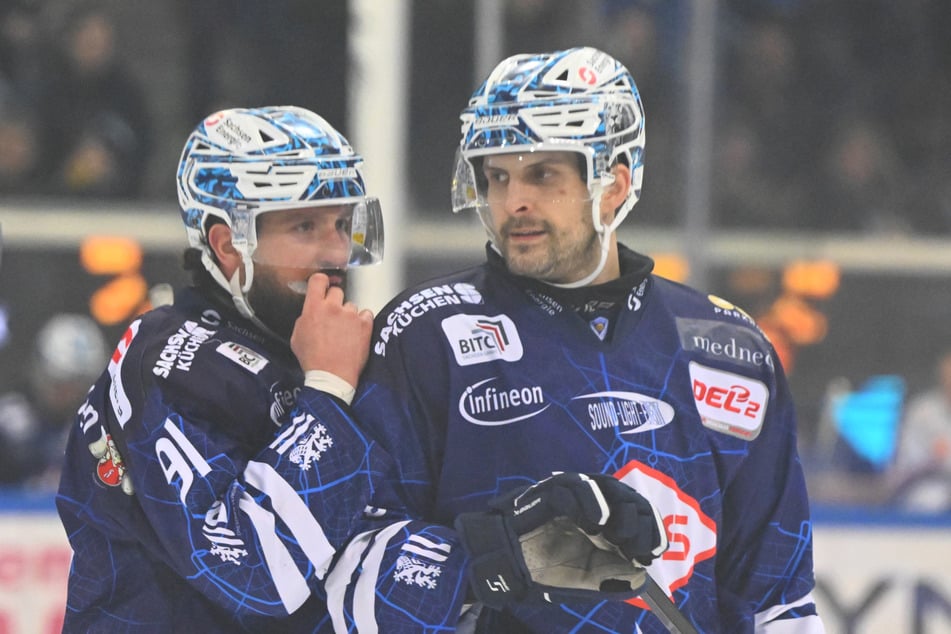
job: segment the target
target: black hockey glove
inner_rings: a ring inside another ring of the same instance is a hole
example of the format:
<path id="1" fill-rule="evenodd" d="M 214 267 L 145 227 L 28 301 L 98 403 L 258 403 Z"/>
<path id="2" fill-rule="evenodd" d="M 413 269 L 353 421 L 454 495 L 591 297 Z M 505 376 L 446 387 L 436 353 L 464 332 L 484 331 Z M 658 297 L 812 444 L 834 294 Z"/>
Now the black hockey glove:
<path id="1" fill-rule="evenodd" d="M 647 577 L 643 568 L 666 550 L 667 540 L 661 519 L 647 500 L 631 488 L 611 476 L 558 473 L 529 487 L 519 489 L 489 501 L 490 511 L 460 514 L 454 525 L 471 557 L 470 576 L 475 597 L 488 606 L 499 608 L 513 602 L 538 599 L 555 602 L 592 597 L 626 599 L 636 596 Z"/>

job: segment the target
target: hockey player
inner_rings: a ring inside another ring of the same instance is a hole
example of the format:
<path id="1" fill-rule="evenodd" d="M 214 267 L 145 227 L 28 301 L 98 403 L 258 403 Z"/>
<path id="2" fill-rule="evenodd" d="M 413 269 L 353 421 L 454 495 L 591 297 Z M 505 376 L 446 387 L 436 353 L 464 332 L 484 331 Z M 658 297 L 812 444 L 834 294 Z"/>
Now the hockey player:
<path id="1" fill-rule="evenodd" d="M 437 522 L 449 522 L 465 511 L 456 525 L 469 541 L 469 513 L 503 491 L 559 471 L 594 472 L 622 480 L 646 497 L 661 515 L 671 547 L 647 569 L 699 632 L 815 633 L 824 631 L 813 602 L 812 534 L 803 475 L 797 454 L 793 403 L 776 353 L 751 318 L 732 303 L 652 274 L 653 260 L 618 243 L 615 231 L 640 197 L 644 166 L 645 116 L 635 82 L 622 64 L 598 49 L 580 48 L 543 54 L 513 56 L 498 64 L 461 113 L 462 129 L 452 188 L 453 210 L 475 209 L 489 234 L 486 263 L 411 288 L 394 298 L 377 317 L 370 357 L 354 402 L 358 416 L 377 433 L 399 461 L 414 511 Z M 484 610 L 478 625 L 483 632 L 665 632 L 665 627 L 640 598 L 622 602 L 598 598 L 550 605 L 520 605 Z"/>
<path id="2" fill-rule="evenodd" d="M 641 581 L 629 559 L 610 555 L 611 547 L 649 559 L 661 543 L 649 503 L 628 488 L 569 473 L 556 476 L 530 489 L 531 495 L 498 501 L 481 515 L 504 558 L 487 549 L 467 575 L 468 558 L 451 528 L 413 520 L 404 511 L 390 457 L 353 422 L 348 405 L 368 353 L 373 316 L 343 300 L 346 269 L 380 260 L 383 236 L 379 202 L 366 195 L 359 157 L 343 137 L 315 113 L 292 107 L 221 110 L 200 123 L 186 142 L 178 170 L 178 196 L 190 246 L 184 257 L 194 285 L 180 292 L 173 303 L 134 319 L 80 408 L 69 442 L 56 505 L 73 549 L 65 632 L 374 632 L 428 632 L 454 629 L 467 594 L 467 576 L 484 587 L 501 579 L 513 599 L 569 586 L 579 592 L 599 591 L 603 580 L 627 582 L 628 597 Z M 570 580 L 562 548 L 559 562 L 549 559 L 551 539 L 560 538 L 575 558 L 600 553 L 601 566 L 581 582 Z M 523 556 L 520 536 L 531 532 L 540 548 Z M 613 544 L 600 551 L 574 524 Z M 576 523 L 556 532 L 552 520 L 564 514 Z M 520 500 L 531 500 L 533 511 L 516 515 Z M 648 528 L 634 533 L 639 516 Z"/>

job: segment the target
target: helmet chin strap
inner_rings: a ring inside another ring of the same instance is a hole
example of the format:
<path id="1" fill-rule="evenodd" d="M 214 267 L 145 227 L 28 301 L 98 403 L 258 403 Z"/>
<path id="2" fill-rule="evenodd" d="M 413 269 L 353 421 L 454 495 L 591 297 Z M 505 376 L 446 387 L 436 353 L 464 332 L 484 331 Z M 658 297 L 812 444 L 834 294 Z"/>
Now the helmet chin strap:
<path id="1" fill-rule="evenodd" d="M 582 287 L 591 283 L 603 270 L 606 264 L 610 248 L 610 234 L 613 233 L 613 229 L 609 230 L 603 226 L 601 231 L 598 232 L 601 245 L 599 263 L 592 272 L 583 278 L 577 281 L 568 283 L 563 283 L 545 282 L 554 287 L 569 289 Z"/>
<path id="2" fill-rule="evenodd" d="M 614 181 L 613 175 L 609 177 L 603 177 L 599 183 L 593 187 L 592 206 L 592 221 L 599 238 L 601 247 L 599 261 L 593 271 L 581 279 L 574 282 L 564 283 L 545 282 L 552 286 L 567 289 L 585 287 L 600 275 L 606 264 L 611 244 L 610 238 L 624 216 L 616 217 L 611 224 L 606 225 L 601 221 L 600 212 L 601 201 L 604 191 L 604 187 Z"/>
<path id="3" fill-rule="evenodd" d="M 253 262 L 248 258 L 242 257 L 242 266 L 246 272 L 246 280 L 243 286 L 240 281 L 240 268 L 236 269 L 230 279 L 226 278 L 207 250 L 203 250 L 202 257 L 203 264 L 218 284 L 222 286 L 230 295 L 236 309 L 241 315 L 249 320 L 270 337 L 283 341 L 286 341 L 258 318 L 248 300 L 246 293 L 250 288 L 253 277 Z"/>
<path id="4" fill-rule="evenodd" d="M 232 297 L 233 302 L 236 308 L 241 315 L 257 323 L 257 320 L 252 307 L 248 301 L 245 291 L 240 282 L 240 269 L 236 269 L 229 281 L 228 289 Z M 249 266 L 245 263 L 244 267 L 247 272 L 247 277 L 250 278 L 253 274 L 253 267 Z"/>

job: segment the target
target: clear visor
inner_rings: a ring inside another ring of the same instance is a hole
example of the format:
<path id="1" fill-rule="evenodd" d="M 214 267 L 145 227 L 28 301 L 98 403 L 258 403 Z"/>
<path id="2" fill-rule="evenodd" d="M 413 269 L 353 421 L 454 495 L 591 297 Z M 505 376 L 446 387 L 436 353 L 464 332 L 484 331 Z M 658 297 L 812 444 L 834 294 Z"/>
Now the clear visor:
<path id="1" fill-rule="evenodd" d="M 466 158 L 460 149 L 456 150 L 451 198 L 453 212 L 457 213 L 463 210 L 474 210 L 482 214 L 491 206 L 503 205 L 510 194 L 508 187 L 491 187 L 488 178 L 481 172 L 481 162 L 489 155 L 511 154 L 529 156 L 533 155 L 541 157 L 546 153 L 555 153 L 563 159 L 567 156 L 571 164 L 570 169 L 578 169 L 585 183 L 591 183 L 590 152 L 582 151 L 577 148 L 554 144 L 538 144 L 534 146 L 513 147 L 511 151 L 501 152 L 497 149 L 481 153 L 477 151 L 469 152 L 470 158 Z M 519 188 L 519 192 L 554 202 L 567 202 L 563 189 L 558 187 L 559 179 L 550 179 L 551 185 L 543 186 L 541 177 L 533 183 L 533 175 L 519 175 L 520 184 L 536 183 L 536 187 Z M 571 201 L 591 201 L 594 195 L 589 186 L 585 193 L 570 198 Z"/>
<path id="2" fill-rule="evenodd" d="M 256 226 L 256 244 L 250 254 L 254 262 L 276 267 L 303 269 L 313 271 L 332 269 L 344 270 L 350 267 L 369 265 L 382 261 L 384 242 L 383 220 L 379 201 L 375 198 L 365 198 L 358 201 L 258 212 Z"/>

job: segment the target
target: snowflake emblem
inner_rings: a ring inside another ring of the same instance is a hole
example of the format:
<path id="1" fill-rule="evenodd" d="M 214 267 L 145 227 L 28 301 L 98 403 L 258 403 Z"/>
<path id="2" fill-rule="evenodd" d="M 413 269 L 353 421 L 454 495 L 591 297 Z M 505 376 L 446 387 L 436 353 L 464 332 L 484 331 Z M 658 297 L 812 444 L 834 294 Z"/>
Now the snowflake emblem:
<path id="1" fill-rule="evenodd" d="M 224 563 L 230 563 L 240 565 L 242 559 L 248 555 L 247 551 L 243 549 L 227 546 L 216 542 L 210 550 L 210 554 L 217 556 Z"/>
<path id="2" fill-rule="evenodd" d="M 245 544 L 228 525 L 228 516 L 227 509 L 220 501 L 216 501 L 205 515 L 205 522 L 202 529 L 205 536 L 212 544 L 209 554 L 216 556 L 224 563 L 230 563 L 236 565 L 241 565 L 241 560 L 248 556 L 248 551 L 244 548 Z"/>
<path id="3" fill-rule="evenodd" d="M 394 575 L 395 580 L 406 584 L 428 589 L 435 589 L 437 584 L 438 577 L 441 575 L 442 567 L 437 565 L 424 563 L 418 559 L 405 555 L 398 558 Z"/>
<path id="4" fill-rule="evenodd" d="M 289 455 L 290 460 L 295 464 L 299 465 L 302 470 L 309 470 L 312 464 L 318 461 L 323 453 L 333 446 L 333 440 L 324 425 L 319 423 L 309 435 L 301 439 L 298 443 L 291 451 Z"/>

